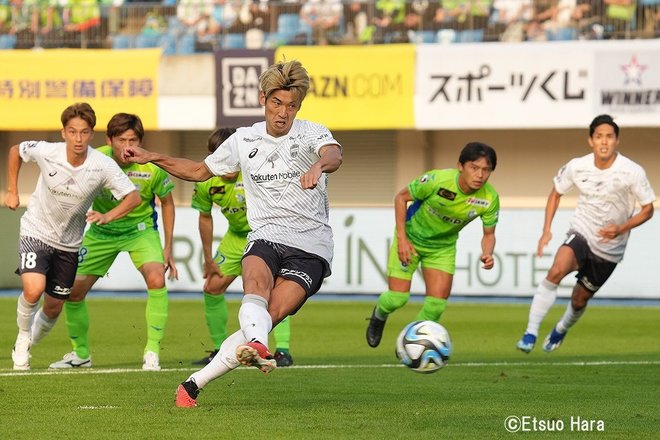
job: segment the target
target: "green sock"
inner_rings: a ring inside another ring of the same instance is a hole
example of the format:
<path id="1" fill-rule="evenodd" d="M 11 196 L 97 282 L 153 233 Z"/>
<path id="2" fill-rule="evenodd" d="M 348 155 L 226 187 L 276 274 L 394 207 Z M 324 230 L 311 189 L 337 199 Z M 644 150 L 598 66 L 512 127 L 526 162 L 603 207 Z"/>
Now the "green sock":
<path id="1" fill-rule="evenodd" d="M 145 315 L 147 326 L 147 343 L 144 352 L 151 351 L 159 355 L 160 347 L 160 343 L 163 338 L 168 315 L 168 292 L 166 287 L 158 289 L 151 289 L 147 290 L 148 297 Z"/>
<path id="2" fill-rule="evenodd" d="M 276 351 L 282 351 L 288 353 L 290 346 L 290 338 L 291 334 L 290 321 L 290 316 L 288 316 L 283 320 L 275 327 L 273 331 L 276 349 Z"/>
<path id="3" fill-rule="evenodd" d="M 429 296 L 426 296 L 425 298 L 423 307 L 418 314 L 415 319 L 418 320 L 428 320 L 432 321 L 439 322 L 442 315 L 445 310 L 447 303 L 447 299 L 443 299 Z"/>
<path id="4" fill-rule="evenodd" d="M 86 301 L 83 300 L 79 302 L 66 301 L 64 305 L 66 316 L 66 325 L 73 349 L 78 357 L 82 359 L 88 358 L 90 354 L 88 340 L 89 316 Z"/>
<path id="5" fill-rule="evenodd" d="M 207 327 L 215 349 L 219 349 L 221 344 L 227 337 L 228 308 L 224 294 L 214 295 L 204 292 L 205 315 Z"/>
<path id="6" fill-rule="evenodd" d="M 391 313 L 404 306 L 408 301 L 410 297 L 410 292 L 400 292 L 388 290 L 379 295 L 378 304 L 377 314 L 379 314 L 385 318 Z"/>

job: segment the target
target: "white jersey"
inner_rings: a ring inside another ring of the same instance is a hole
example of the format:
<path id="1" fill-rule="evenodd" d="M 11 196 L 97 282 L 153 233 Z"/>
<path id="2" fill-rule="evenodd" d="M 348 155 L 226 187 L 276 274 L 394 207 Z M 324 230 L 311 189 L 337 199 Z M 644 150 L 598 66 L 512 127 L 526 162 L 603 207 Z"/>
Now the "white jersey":
<path id="1" fill-rule="evenodd" d="M 250 241 L 260 239 L 287 245 L 321 257 L 331 265 L 333 253 L 333 237 L 331 228 L 328 222 L 329 208 L 327 193 L 327 174 L 322 175 L 316 188 L 303 190 L 299 179 L 320 158 L 319 151 L 324 145 L 339 144 L 326 127 L 307 121 L 295 120 L 288 134 L 280 137 L 273 137 L 267 134 L 265 121 L 249 127 L 240 128 L 211 155 L 205 159 L 205 164 L 215 176 L 242 171 L 246 197 L 248 221 L 252 230 L 248 237 Z"/>
<path id="2" fill-rule="evenodd" d="M 572 160 L 562 168 L 554 179 L 554 185 L 557 192 L 563 195 L 575 187 L 579 192 L 577 206 L 571 224 L 571 228 L 585 237 L 593 253 L 608 261 L 617 262 L 622 260 L 629 236 L 628 232 L 608 241 L 602 241 L 597 234 L 598 230 L 610 224 L 624 224 L 634 213 L 636 204 L 645 205 L 655 202 L 656 197 L 643 168 L 618 152 L 613 165 L 603 170 L 596 168 L 593 153 Z"/>
<path id="3" fill-rule="evenodd" d="M 66 144 L 62 142 L 56 143 L 41 141 L 26 141 L 19 144 L 19 150 L 22 160 L 26 162 L 35 161 L 41 171 L 35 190 L 29 202 L 27 209 L 20 222 L 20 235 L 34 237 L 55 248 L 66 251 L 77 252 L 81 243 L 86 223 L 86 214 L 96 196 L 102 188 L 108 188 L 116 199 L 121 199 L 135 189 L 134 185 L 113 159 L 88 146 L 87 157 L 82 165 L 74 167 L 67 161 Z"/>

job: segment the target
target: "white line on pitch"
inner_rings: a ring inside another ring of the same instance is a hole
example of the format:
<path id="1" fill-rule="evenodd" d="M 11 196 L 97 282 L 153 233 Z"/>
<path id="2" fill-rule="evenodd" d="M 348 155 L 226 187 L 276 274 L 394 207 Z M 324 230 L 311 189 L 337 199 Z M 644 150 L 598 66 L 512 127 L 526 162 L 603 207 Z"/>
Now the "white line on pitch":
<path id="1" fill-rule="evenodd" d="M 608 366 L 627 365 L 631 366 L 638 365 L 660 365 L 660 360 L 653 361 L 578 361 L 556 362 L 464 362 L 450 363 L 447 368 L 474 367 L 490 367 L 499 366 L 512 367 L 529 366 L 533 367 L 544 366 Z M 100 374 L 143 373 L 149 374 L 154 372 L 144 371 L 140 368 L 81 368 L 75 369 L 58 370 L 52 369 L 44 370 L 16 371 L 5 369 L 0 369 L 0 377 L 42 376 L 76 374 Z M 371 365 L 298 365 L 285 368 L 288 370 L 307 369 L 357 369 L 380 368 L 397 368 L 404 367 L 400 364 L 375 364 Z M 160 372 L 185 372 L 194 371 L 196 368 L 163 368 Z M 237 371 L 254 371 L 248 367 L 239 367 Z"/>

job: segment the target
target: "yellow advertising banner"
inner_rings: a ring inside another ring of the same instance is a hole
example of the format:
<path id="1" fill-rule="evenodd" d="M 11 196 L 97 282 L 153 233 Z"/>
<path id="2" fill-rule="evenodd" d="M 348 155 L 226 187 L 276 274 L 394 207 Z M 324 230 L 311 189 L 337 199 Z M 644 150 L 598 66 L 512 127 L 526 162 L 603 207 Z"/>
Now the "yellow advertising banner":
<path id="1" fill-rule="evenodd" d="M 0 130 L 46 130 L 61 129 L 60 116 L 65 108 L 75 102 L 87 102 L 94 108 L 97 118 L 97 131 L 104 131 L 107 123 L 114 114 L 120 112 L 134 113 L 140 116 L 146 129 L 157 129 L 158 72 L 161 49 L 109 50 L 49 49 L 45 50 L 20 50 L 0 51 Z"/>
<path id="2" fill-rule="evenodd" d="M 311 78 L 312 84 L 299 114 L 300 118 L 320 123 L 333 130 L 398 129 L 414 128 L 414 71 L 415 45 L 400 44 L 402 45 L 362 46 L 323 46 L 317 47 L 295 46 L 284 46 L 277 49 L 274 61 L 298 59 L 307 70 Z"/>

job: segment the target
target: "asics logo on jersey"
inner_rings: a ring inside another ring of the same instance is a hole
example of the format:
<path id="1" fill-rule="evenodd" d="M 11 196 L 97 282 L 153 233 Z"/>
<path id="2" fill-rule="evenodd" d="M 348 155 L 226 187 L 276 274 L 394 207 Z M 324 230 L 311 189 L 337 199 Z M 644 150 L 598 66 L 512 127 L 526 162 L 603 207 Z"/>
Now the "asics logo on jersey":
<path id="1" fill-rule="evenodd" d="M 255 149 L 251 150 L 248 156 L 250 158 L 254 158 L 256 155 L 258 151 L 258 148 L 253 148 Z"/>
<path id="2" fill-rule="evenodd" d="M 218 194 L 225 194 L 226 190 L 225 191 L 225 186 L 221 186 L 217 187 L 213 187 L 209 188 L 209 194 L 212 196 Z"/>
<path id="3" fill-rule="evenodd" d="M 54 172 L 50 172 L 47 174 L 51 177 L 55 176 L 57 173 L 57 171 L 52 171 Z"/>

